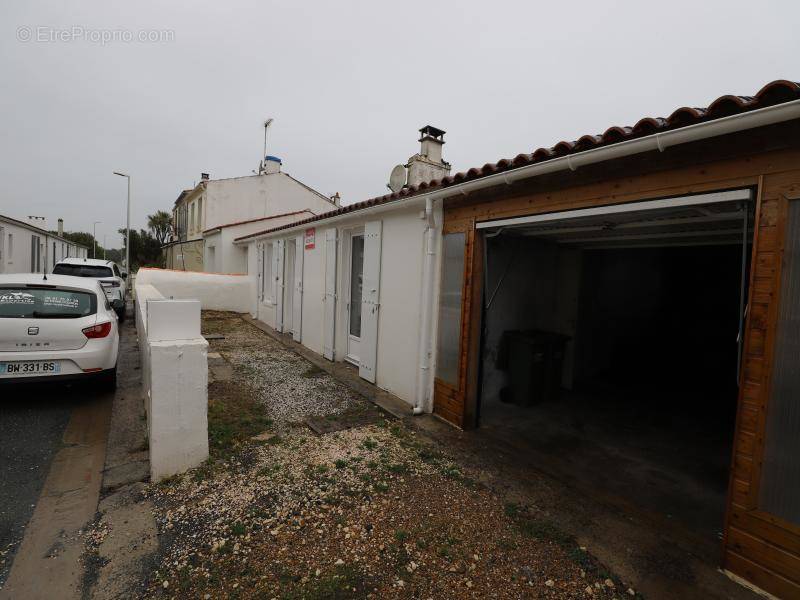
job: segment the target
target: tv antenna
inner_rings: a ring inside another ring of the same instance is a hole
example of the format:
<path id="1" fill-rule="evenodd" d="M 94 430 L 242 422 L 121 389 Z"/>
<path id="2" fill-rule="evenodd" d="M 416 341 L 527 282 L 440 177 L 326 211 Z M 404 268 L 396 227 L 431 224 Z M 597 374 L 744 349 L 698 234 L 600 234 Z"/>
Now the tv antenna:
<path id="1" fill-rule="evenodd" d="M 258 173 L 259 175 L 263 174 L 265 165 L 264 166 L 264 162 L 266 154 L 267 142 L 267 132 L 269 127 L 273 122 L 274 118 L 269 118 L 263 123 L 264 129 L 264 142 L 262 156 L 261 160 L 259 164 Z"/>

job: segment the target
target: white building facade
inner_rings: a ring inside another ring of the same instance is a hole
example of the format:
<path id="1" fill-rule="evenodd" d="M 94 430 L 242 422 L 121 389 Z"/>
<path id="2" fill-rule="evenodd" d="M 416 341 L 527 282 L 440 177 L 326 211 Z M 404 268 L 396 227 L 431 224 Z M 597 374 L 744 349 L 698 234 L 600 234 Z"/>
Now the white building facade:
<path id="1" fill-rule="evenodd" d="M 438 308 L 442 215 L 441 202 L 428 195 L 408 198 L 403 193 L 344 207 L 322 215 L 235 238 L 234 244 L 246 251 L 248 275 L 255 276 L 256 289 L 253 316 L 279 332 L 290 333 L 295 341 L 332 361 L 352 363 L 358 370 L 359 376 L 405 401 L 416 413 L 432 411 L 437 321 L 433 316 Z M 441 158 L 445 132 L 429 125 L 420 129 L 421 151 L 410 158 L 405 166 L 405 187 L 415 187 L 450 173 L 450 165 Z"/>
<path id="2" fill-rule="evenodd" d="M 27 222 L 0 215 L 0 273 L 50 273 L 57 262 L 68 257 L 87 258 L 89 252 L 87 248 Z M 63 232 L 63 221 L 59 219 L 59 232 Z"/>
<path id="3" fill-rule="evenodd" d="M 347 361 L 356 366 L 362 378 L 395 395 L 420 412 L 431 412 L 432 399 L 435 321 L 432 317 L 438 285 L 441 208 L 422 200 L 409 199 L 359 210 L 342 209 L 331 215 L 267 232 L 240 237 L 234 244 L 247 250 L 248 274 L 255 275 L 256 299 L 253 316 L 279 332 L 290 333 L 295 341 L 333 361 Z"/>
<path id="4" fill-rule="evenodd" d="M 183 191 L 176 201 L 173 211 L 174 238 L 165 248 L 167 268 L 220 273 L 243 273 L 246 268 L 246 257 L 242 249 L 232 244 L 234 238 L 270 227 L 269 221 L 274 220 L 273 226 L 277 226 L 334 210 L 338 207 L 335 202 L 282 171 L 280 159 L 267 157 L 263 174 L 215 180 L 202 173 L 200 183 L 192 189 Z"/>

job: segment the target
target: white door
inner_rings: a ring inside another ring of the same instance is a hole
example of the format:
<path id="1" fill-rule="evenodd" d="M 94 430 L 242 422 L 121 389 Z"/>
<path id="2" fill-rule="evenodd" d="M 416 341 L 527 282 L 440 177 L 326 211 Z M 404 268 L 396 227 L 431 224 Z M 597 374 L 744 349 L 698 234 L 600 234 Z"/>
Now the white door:
<path id="1" fill-rule="evenodd" d="M 283 323 L 283 331 L 289 333 L 294 331 L 293 313 L 294 299 L 294 280 L 295 258 L 295 248 L 294 239 L 284 241 L 284 274 Z"/>
<path id="2" fill-rule="evenodd" d="M 365 241 L 363 233 L 353 233 L 350 237 L 348 256 L 349 261 L 347 277 L 347 324 L 348 330 L 346 360 L 356 365 L 360 365 L 360 349 L 361 341 L 364 259 L 364 247 Z"/>
<path id="3" fill-rule="evenodd" d="M 302 305 L 303 285 L 304 240 L 304 235 L 295 237 L 294 279 L 293 302 L 292 310 L 293 314 L 292 325 L 293 340 L 300 342 L 301 338 Z"/>
<path id="4" fill-rule="evenodd" d="M 337 261 L 337 232 L 336 228 L 326 229 L 325 244 L 325 259 L 326 263 L 325 270 L 325 293 L 323 298 L 324 306 L 324 325 L 323 348 L 323 356 L 331 361 L 335 360 L 335 332 Z"/>
<path id="5" fill-rule="evenodd" d="M 278 240 L 273 243 L 273 271 L 275 283 L 275 287 L 274 291 L 276 304 L 275 309 L 275 329 L 280 332 L 283 332 L 283 315 L 284 293 L 284 240 Z"/>
<path id="6" fill-rule="evenodd" d="M 378 322 L 380 303 L 381 242 L 382 224 L 381 220 L 365 224 L 364 240 L 363 285 L 361 319 L 361 328 L 359 376 L 374 384 L 376 377 Z"/>

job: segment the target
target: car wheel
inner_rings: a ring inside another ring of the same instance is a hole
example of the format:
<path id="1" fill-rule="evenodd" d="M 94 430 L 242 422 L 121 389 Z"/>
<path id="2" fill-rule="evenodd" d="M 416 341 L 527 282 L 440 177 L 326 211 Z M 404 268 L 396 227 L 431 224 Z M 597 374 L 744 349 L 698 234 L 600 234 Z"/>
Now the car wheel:
<path id="1" fill-rule="evenodd" d="M 117 386 L 117 368 L 115 367 L 104 375 L 102 381 L 102 387 L 104 391 L 112 392 L 116 390 Z"/>

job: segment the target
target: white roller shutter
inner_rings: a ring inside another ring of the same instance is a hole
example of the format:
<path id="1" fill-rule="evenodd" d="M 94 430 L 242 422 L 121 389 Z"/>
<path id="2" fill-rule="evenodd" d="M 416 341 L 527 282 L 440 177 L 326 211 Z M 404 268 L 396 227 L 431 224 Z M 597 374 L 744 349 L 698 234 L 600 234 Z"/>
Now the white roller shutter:
<path id="1" fill-rule="evenodd" d="M 359 352 L 359 375 L 366 380 L 375 383 L 376 377 L 378 322 L 380 303 L 381 238 L 382 228 L 382 221 L 373 221 L 365 224 L 362 304 L 361 337 Z"/>
<path id="2" fill-rule="evenodd" d="M 275 329 L 280 332 L 283 332 L 284 283 L 284 249 L 285 245 L 284 240 L 276 240 L 273 246 L 273 275 L 275 282 L 275 287 L 274 291 L 275 297 Z"/>
<path id="3" fill-rule="evenodd" d="M 323 356 L 330 360 L 335 360 L 335 332 L 337 265 L 337 232 L 336 228 L 326 229 L 325 242 L 325 259 L 326 263 L 325 270 L 324 319 Z"/>
<path id="4" fill-rule="evenodd" d="M 294 239 L 295 247 L 295 259 L 293 279 L 294 291 L 293 289 L 292 324 L 292 334 L 295 341 L 301 341 L 302 300 L 303 292 L 303 272 L 304 250 L 304 235 L 299 235 Z"/>

